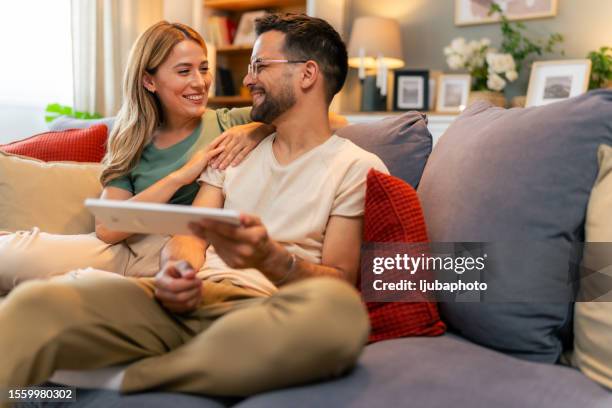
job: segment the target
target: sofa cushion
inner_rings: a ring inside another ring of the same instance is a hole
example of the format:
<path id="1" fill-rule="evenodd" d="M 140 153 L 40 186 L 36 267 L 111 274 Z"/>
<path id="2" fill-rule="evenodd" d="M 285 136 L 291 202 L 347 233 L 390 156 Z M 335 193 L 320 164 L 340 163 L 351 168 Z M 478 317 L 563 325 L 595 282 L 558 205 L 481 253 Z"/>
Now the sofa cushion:
<path id="1" fill-rule="evenodd" d="M 365 204 L 364 227 L 364 242 L 377 243 L 403 242 L 408 243 L 422 243 L 427 242 L 427 234 L 422 211 L 416 191 L 409 185 L 400 179 L 372 169 L 368 172 Z M 444 324 L 440 319 L 436 302 L 366 302 L 371 322 L 370 342 L 393 338 L 409 336 L 434 336 L 443 334 L 446 328 Z"/>
<path id="2" fill-rule="evenodd" d="M 106 151 L 107 129 L 106 125 L 96 125 L 86 129 L 74 129 L 57 132 L 48 132 L 39 134 L 26 139 L 3 145 L 0 145 L 0 150 L 9 153 L 22 155 L 45 161 L 65 161 L 88 162 L 96 163 L 101 161 Z"/>
<path id="3" fill-rule="evenodd" d="M 612 406 L 612 394 L 587 378 L 577 370 L 562 366 L 542 364 L 519 360 L 456 338 L 448 334 L 437 338 L 422 338 L 416 337 L 386 341 L 367 346 L 355 370 L 347 376 L 337 380 L 256 395 L 238 404 L 238 408 L 303 407 L 349 407 L 353 408 L 396 407 L 441 408 L 445 407 L 498 408 L 550 407 L 559 408 L 574 408 L 579 407 L 602 408 Z"/>
<path id="4" fill-rule="evenodd" d="M 116 120 L 116 117 L 108 117 L 97 119 L 80 119 L 72 117 L 66 116 L 59 116 L 49 123 L 48 127 L 50 131 L 61 131 L 71 129 L 84 129 L 89 128 L 95 125 L 106 125 L 109 133 L 112 129 Z"/>
<path id="5" fill-rule="evenodd" d="M 335 133 L 339 136 L 347 138 L 362 148 L 377 155 L 384 163 L 392 175 L 398 177 L 416 188 L 421 178 L 425 164 L 432 150 L 432 137 L 427 127 L 427 120 L 425 115 L 418 112 L 408 112 L 401 115 L 366 124 L 355 124 L 340 129 Z"/>
<path id="6" fill-rule="evenodd" d="M 49 233 L 70 234 L 91 233 L 94 229 L 94 217 L 83 207 L 83 201 L 87 198 L 99 197 L 102 188 L 98 179 L 101 169 L 101 164 L 88 164 L 72 162 L 48 162 L 0 152 L 0 231 L 4 230 L 9 231 L 26 230 L 36 226 Z"/>
<path id="7" fill-rule="evenodd" d="M 456 119 L 436 146 L 427 164 L 418 190 L 424 211 L 431 242 L 481 242 L 496 243 L 496 249 L 487 263 L 487 280 L 493 282 L 486 294 L 489 303 L 448 302 L 440 305 L 443 320 L 466 337 L 476 342 L 523 358 L 552 363 L 559 359 L 563 344 L 570 343 L 573 288 L 571 282 L 577 282 L 580 256 L 573 253 L 574 243 L 583 241 L 585 215 L 590 192 L 598 174 L 597 151 L 600 144 L 612 144 L 612 90 L 598 90 L 585 95 L 542 107 L 506 110 L 492 107 L 486 103 L 475 103 Z M 521 299 L 519 304 L 508 301 Z"/>
<path id="8" fill-rule="evenodd" d="M 612 146 L 601 146 L 599 150 L 599 163 L 600 167 L 598 179 L 592 191 L 588 206 L 586 226 L 586 244 L 583 261 L 584 271 L 594 273 L 584 274 L 581 280 L 580 295 L 575 310 L 574 333 L 575 337 L 572 364 L 580 368 L 586 375 L 612 390 Z"/>

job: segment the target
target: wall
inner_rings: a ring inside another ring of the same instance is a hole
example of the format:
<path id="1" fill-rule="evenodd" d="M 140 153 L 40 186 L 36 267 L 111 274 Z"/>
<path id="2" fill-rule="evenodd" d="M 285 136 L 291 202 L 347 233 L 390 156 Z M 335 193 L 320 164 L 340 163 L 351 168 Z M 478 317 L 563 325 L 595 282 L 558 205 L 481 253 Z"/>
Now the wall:
<path id="1" fill-rule="evenodd" d="M 448 71 L 442 49 L 455 37 L 463 37 L 469 40 L 489 37 L 495 46 L 501 43 L 499 24 L 493 24 L 459 27 L 454 25 L 454 0 L 352 0 L 349 5 L 347 26 L 350 34 L 352 22 L 356 17 L 373 15 L 396 18 L 401 23 L 404 54 L 408 69 L 418 68 L 444 70 Z M 545 39 L 548 33 L 559 32 L 565 36 L 563 47 L 565 54 L 564 58 L 584 58 L 589 51 L 604 45 L 612 45 L 612 0 L 559 0 L 559 12 L 555 18 L 525 21 L 529 32 L 533 37 Z M 357 111 L 359 107 L 359 86 L 355 70 L 351 69 L 343 102 L 343 111 Z M 529 70 L 524 68 L 519 80 L 509 86 L 507 90 L 508 97 L 526 93 Z M 559 56 L 547 56 L 543 59 L 553 59 Z"/>

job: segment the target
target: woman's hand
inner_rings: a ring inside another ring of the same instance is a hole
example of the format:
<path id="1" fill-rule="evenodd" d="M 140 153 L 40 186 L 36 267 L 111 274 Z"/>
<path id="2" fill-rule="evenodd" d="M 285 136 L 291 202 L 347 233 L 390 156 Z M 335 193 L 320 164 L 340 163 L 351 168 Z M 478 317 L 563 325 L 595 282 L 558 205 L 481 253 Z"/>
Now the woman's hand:
<path id="1" fill-rule="evenodd" d="M 206 167 L 210 160 L 224 151 L 224 147 L 220 145 L 221 141 L 214 140 L 211 144 L 204 149 L 194 153 L 190 160 L 179 169 L 172 173 L 171 176 L 182 186 L 190 184 L 199 177 Z"/>
<path id="2" fill-rule="evenodd" d="M 210 164 L 212 168 L 225 169 L 230 165 L 235 166 L 242 162 L 247 155 L 267 136 L 275 131 L 274 127 L 260 123 L 254 122 L 248 124 L 237 126 L 227 130 L 216 139 L 213 143 L 217 142 L 226 149 L 212 160 Z"/>

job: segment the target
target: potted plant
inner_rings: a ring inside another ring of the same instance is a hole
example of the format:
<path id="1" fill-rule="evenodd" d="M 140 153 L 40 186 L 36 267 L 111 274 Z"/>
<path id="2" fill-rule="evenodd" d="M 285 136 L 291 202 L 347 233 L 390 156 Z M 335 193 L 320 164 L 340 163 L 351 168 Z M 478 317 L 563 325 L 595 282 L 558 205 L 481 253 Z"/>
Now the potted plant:
<path id="1" fill-rule="evenodd" d="M 564 40 L 563 36 L 558 33 L 551 33 L 545 42 L 530 39 L 526 34 L 527 29 L 524 23 L 520 22 L 511 23 L 505 15 L 500 5 L 493 1 L 488 15 L 498 14 L 500 18 L 500 26 L 502 37 L 501 52 L 509 54 L 514 58 L 516 65 L 516 71 L 519 75 L 522 68 L 529 63 L 531 58 L 535 56 L 541 56 L 545 54 L 554 52 L 557 45 L 561 44 Z M 524 106 L 525 96 L 518 96 L 513 99 L 511 106 Z M 564 56 L 564 50 L 559 50 L 560 54 Z"/>
<path id="2" fill-rule="evenodd" d="M 597 51 L 591 51 L 586 57 L 591 60 L 592 64 L 589 86 L 589 90 L 594 89 L 612 87 L 612 48 L 608 47 L 602 47 Z"/>

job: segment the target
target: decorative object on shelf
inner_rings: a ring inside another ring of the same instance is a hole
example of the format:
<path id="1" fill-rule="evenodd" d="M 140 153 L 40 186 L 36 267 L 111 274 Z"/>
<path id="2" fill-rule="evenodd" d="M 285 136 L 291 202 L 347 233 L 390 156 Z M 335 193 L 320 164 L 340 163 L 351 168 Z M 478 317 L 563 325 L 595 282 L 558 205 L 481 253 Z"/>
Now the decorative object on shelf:
<path id="1" fill-rule="evenodd" d="M 538 62 L 534 63 L 532 69 L 529 84 L 526 103 L 526 107 L 545 105 L 580 95 L 586 92 L 588 89 L 591 67 L 591 60 L 587 59 L 583 60 L 569 60 Z"/>
<path id="2" fill-rule="evenodd" d="M 502 92 L 486 91 L 472 91 L 469 96 L 467 106 L 479 101 L 486 101 L 490 103 L 495 106 L 502 107 L 506 107 L 506 98 Z"/>
<path id="3" fill-rule="evenodd" d="M 463 111 L 467 105 L 470 92 L 470 86 L 472 81 L 470 75 L 441 75 L 438 82 L 438 90 L 436 111 L 447 113 L 457 113 Z"/>
<path id="4" fill-rule="evenodd" d="M 266 15 L 266 10 L 258 10 L 244 13 L 241 17 L 237 28 L 236 33 L 233 44 L 236 45 L 241 45 L 252 46 L 254 43 L 256 38 L 255 34 L 254 25 L 255 20 Z"/>
<path id="5" fill-rule="evenodd" d="M 362 86 L 361 111 L 381 111 L 386 110 L 387 88 L 388 70 L 404 67 L 399 23 L 394 19 L 379 17 L 359 17 L 354 21 L 348 48 L 349 60 L 349 67 L 359 68 L 359 76 Z"/>
<path id="6" fill-rule="evenodd" d="M 519 95 L 521 96 L 516 96 L 512 98 L 510 105 L 511 108 L 524 108 L 526 103 L 526 95 Z"/>
<path id="7" fill-rule="evenodd" d="M 597 51 L 591 51 L 586 57 L 590 59 L 592 66 L 589 85 L 589 89 L 594 89 L 612 87 L 612 47 L 602 47 Z"/>
<path id="8" fill-rule="evenodd" d="M 414 110 L 427 111 L 429 108 L 429 71 L 423 70 L 403 70 L 399 71 L 395 71 L 394 80 L 394 87 L 393 110 L 397 111 L 406 110 Z"/>
<path id="9" fill-rule="evenodd" d="M 430 70 L 429 73 L 429 110 L 433 111 L 435 109 L 437 101 L 437 91 L 439 82 L 439 78 L 443 73 L 442 71 Z"/>
<path id="10" fill-rule="evenodd" d="M 460 26 L 493 23 L 501 21 L 500 13 L 489 13 L 492 4 L 497 4 L 502 12 L 506 15 L 509 20 L 522 20 L 540 18 L 553 17 L 557 15 L 558 5 L 558 0 L 455 0 L 455 24 Z"/>
<path id="11" fill-rule="evenodd" d="M 489 38 L 484 38 L 480 40 L 467 42 L 464 38 L 457 38 L 452 41 L 450 45 L 444 48 L 448 66 L 453 70 L 465 69 L 469 72 L 473 81 L 471 87 L 472 91 L 486 91 L 501 92 L 509 82 L 516 80 L 518 76 L 514 59 L 512 55 L 499 53 L 492 47 Z"/>

